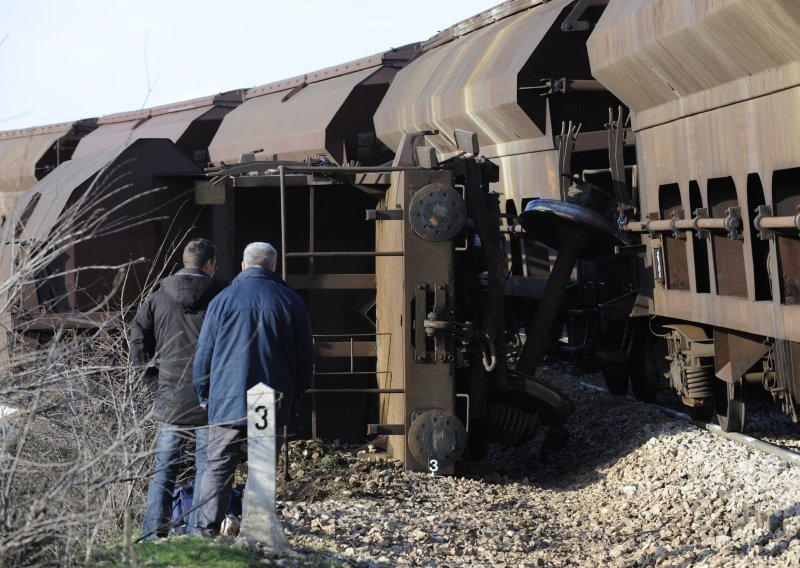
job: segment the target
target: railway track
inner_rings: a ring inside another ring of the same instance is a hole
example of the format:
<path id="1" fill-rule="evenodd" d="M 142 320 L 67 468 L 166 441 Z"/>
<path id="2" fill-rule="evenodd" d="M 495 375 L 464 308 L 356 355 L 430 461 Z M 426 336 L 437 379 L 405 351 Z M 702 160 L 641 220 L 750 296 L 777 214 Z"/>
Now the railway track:
<path id="1" fill-rule="evenodd" d="M 687 414 L 664 404 L 636 401 L 645 405 L 650 404 L 657 407 L 660 412 L 693 424 L 698 428 L 706 430 L 715 435 L 732 441 L 743 446 L 774 456 L 788 463 L 800 466 L 800 451 L 797 451 L 800 443 L 800 428 L 796 425 L 798 432 L 791 437 L 778 438 L 773 435 L 750 435 L 745 433 L 731 432 L 725 432 L 719 425 L 696 420 Z M 591 390 L 608 393 L 606 388 L 582 380 L 581 385 Z M 773 409 L 767 408 L 766 412 L 775 414 L 774 418 L 781 416 Z M 631 396 L 626 396 L 631 400 L 637 400 Z M 762 422 L 766 419 L 762 417 L 758 422 Z"/>

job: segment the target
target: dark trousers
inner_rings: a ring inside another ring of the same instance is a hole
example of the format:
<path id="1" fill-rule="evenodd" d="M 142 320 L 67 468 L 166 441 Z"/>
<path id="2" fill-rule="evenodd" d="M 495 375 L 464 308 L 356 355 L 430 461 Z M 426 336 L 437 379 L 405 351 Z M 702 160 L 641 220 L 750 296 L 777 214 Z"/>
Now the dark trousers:
<path id="1" fill-rule="evenodd" d="M 197 508 L 195 522 L 190 529 L 191 534 L 199 536 L 214 536 L 219 533 L 220 527 L 230 504 L 230 488 L 237 465 L 246 455 L 247 425 L 233 426 L 218 424 L 213 424 L 208 427 L 207 457 L 205 471 L 198 488 L 196 484 L 192 508 Z M 289 423 L 291 405 L 279 405 L 276 423 L 276 432 L 279 437 L 283 435 L 283 425 Z M 282 443 L 276 443 L 276 464 Z"/>
<path id="2" fill-rule="evenodd" d="M 217 535 L 230 503 L 230 488 L 237 465 L 245 455 L 245 443 L 247 435 L 247 426 L 228 426 L 215 424 L 209 427 L 206 468 L 199 486 L 194 489 L 193 508 L 197 507 L 195 524 L 192 533 L 201 536 L 212 536 Z"/>

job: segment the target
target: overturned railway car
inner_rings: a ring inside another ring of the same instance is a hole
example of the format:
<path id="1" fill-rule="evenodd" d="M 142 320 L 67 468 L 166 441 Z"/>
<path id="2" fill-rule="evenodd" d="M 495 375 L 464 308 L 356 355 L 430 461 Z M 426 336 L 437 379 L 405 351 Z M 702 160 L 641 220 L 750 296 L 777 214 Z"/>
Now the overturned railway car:
<path id="1" fill-rule="evenodd" d="M 410 468 L 447 470 L 462 455 L 478 452 L 486 439 L 515 444 L 528 440 L 544 425 L 558 438 L 573 406 L 556 390 L 533 379 L 537 361 L 553 342 L 552 326 L 564 323 L 562 305 L 571 307 L 586 328 L 587 342 L 575 346 L 575 354 L 594 361 L 595 339 L 604 336 L 609 372 L 624 374 L 623 340 L 637 282 L 636 259 L 613 254 L 613 245 L 627 246 L 624 235 L 612 221 L 619 208 L 629 209 L 633 169 L 625 167 L 625 156 L 632 160 L 633 148 L 620 121 L 620 103 L 591 78 L 585 45 L 590 25 L 575 33 L 561 30 L 570 21 L 596 20 L 602 11 L 563 2 L 510 2 L 458 25 L 421 44 L 294 79 L 259 87 L 247 93 L 245 102 L 224 120 L 210 148 L 212 183 L 231 222 L 214 240 L 233 243 L 234 251 L 256 237 L 280 243 L 282 275 L 308 302 L 317 339 L 315 382 L 310 391 L 310 434 L 362 439 L 365 432 L 386 438 L 387 449 Z M 553 244 L 570 235 L 550 236 L 546 219 L 524 231 L 517 212 L 534 200 L 555 207 L 569 196 L 578 214 L 591 216 L 603 238 L 585 241 L 569 261 L 559 254 L 561 282 L 548 288 L 550 265 L 558 259 Z M 623 306 L 599 315 L 600 303 Z M 579 289 L 578 279 L 593 291 L 588 299 Z M 561 174 L 559 167 L 578 171 L 578 178 Z M 528 340 L 524 349 L 520 329 L 525 327 Z"/>
<path id="2" fill-rule="evenodd" d="M 85 120 L 4 132 L 0 133 L 0 224 L 4 224 L 12 209 L 17 198 L 59 165 L 71 158 L 80 139 L 97 127 L 96 119 Z"/>
<path id="3" fill-rule="evenodd" d="M 0 324 L 13 333 L 43 333 L 63 325 L 92 326 L 108 311 L 140 294 L 155 274 L 174 267 L 170 245 L 182 236 L 206 235 L 219 245 L 218 278 L 233 278 L 243 246 L 254 240 L 273 242 L 280 252 L 279 273 L 308 303 L 315 335 L 314 381 L 298 434 L 358 442 L 378 440 L 410 469 L 446 472 L 462 457 L 479 454 L 486 441 L 520 445 L 546 427 L 552 444 L 561 439 L 573 406 L 557 389 L 534 378 L 541 357 L 555 349 L 584 366 L 602 370 L 610 391 L 652 399 L 664 377 L 703 418 L 716 414 L 727 430 L 744 427 L 744 385 L 761 382 L 794 414 L 798 378 L 794 372 L 795 248 L 797 241 L 794 146 L 790 141 L 794 67 L 799 59 L 790 39 L 800 18 L 789 1 L 732 0 L 715 3 L 602 0 L 510 0 L 445 30 L 427 41 L 252 89 L 102 118 L 49 132 L 0 133 L 0 163 L 26 169 L 26 177 L 9 191 L 0 267 L 7 282 L 19 277 L 23 293 L 7 299 Z M 23 165 L 2 144 L 27 136 L 32 150 Z M 747 45 L 746 25 L 778 30 L 767 43 Z M 27 257 L 41 263 L 24 278 L 17 269 Z M 53 154 L 53 145 L 76 139 L 65 154 Z"/>
<path id="4" fill-rule="evenodd" d="M 91 122 L 94 129 L 84 132 L 70 151 L 69 159 L 58 162 L 39 182 L 31 177 L 40 162 L 53 155 L 53 147 L 35 162 L 37 152 L 29 152 L 29 160 L 17 162 L 16 176 L 5 180 L 25 189 L 8 210 L 3 225 L 3 246 L 0 256 L 4 298 L 11 285 L 23 291 L 15 303 L 2 309 L 5 323 L 17 331 L 46 332 L 70 318 L 75 326 L 94 326 L 112 306 L 137 298 L 146 288 L 149 276 L 170 263 L 170 242 L 194 231 L 208 233 L 210 223 L 207 214 L 196 210 L 194 199 L 196 183 L 203 181 L 208 145 L 223 116 L 243 100 L 240 91 L 134 112 L 108 116 Z M 65 139 L 50 137 L 50 142 L 57 151 Z M 22 138 L 17 138 L 18 146 L 23 146 Z M 35 147 L 30 141 L 24 147 Z"/>

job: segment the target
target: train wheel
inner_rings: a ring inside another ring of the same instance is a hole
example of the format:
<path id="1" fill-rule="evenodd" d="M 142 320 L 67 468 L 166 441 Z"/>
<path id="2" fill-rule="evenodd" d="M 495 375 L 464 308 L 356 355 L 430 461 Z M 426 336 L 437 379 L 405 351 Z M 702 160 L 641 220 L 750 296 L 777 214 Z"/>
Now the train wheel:
<path id="1" fill-rule="evenodd" d="M 704 422 L 710 422 L 713 420 L 715 412 L 715 406 L 709 405 L 700 405 L 698 406 L 689 407 L 688 413 L 692 419 L 697 421 Z"/>
<path id="2" fill-rule="evenodd" d="M 627 394 L 629 381 L 628 373 L 619 373 L 605 372 L 604 370 L 603 375 L 608 392 L 613 395 L 623 395 Z"/>
<path id="3" fill-rule="evenodd" d="M 717 390 L 716 403 L 716 407 L 717 419 L 722 430 L 726 432 L 743 432 L 745 426 L 746 410 L 743 381 L 741 379 L 733 383 L 728 383 L 722 382 Z"/>
<path id="4" fill-rule="evenodd" d="M 638 334 L 633 344 L 630 355 L 630 380 L 632 393 L 636 399 L 645 402 L 655 402 L 657 398 L 657 386 L 659 382 L 664 380 L 665 374 L 669 369 L 669 365 L 665 357 L 667 353 L 667 346 L 665 340 L 649 335 L 646 331 Z"/>

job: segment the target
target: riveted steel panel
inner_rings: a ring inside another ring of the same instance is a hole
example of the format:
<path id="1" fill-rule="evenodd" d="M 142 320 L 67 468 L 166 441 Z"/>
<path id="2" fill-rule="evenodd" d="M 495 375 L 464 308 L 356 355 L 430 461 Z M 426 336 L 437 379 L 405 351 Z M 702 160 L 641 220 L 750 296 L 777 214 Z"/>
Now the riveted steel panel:
<path id="1" fill-rule="evenodd" d="M 18 196 L 37 183 L 38 179 L 36 173 L 37 163 L 42 157 L 59 139 L 70 131 L 73 123 L 63 123 L 44 127 L 14 131 L 0 133 L 0 216 L 6 216 L 13 207 L 14 202 Z"/>
<path id="2" fill-rule="evenodd" d="M 740 100 L 761 96 L 800 84 L 800 4 L 795 0 L 720 0 L 704 2 L 693 0 L 611 0 L 587 44 L 594 76 L 636 113 L 634 128 L 641 129 L 729 104 Z"/>
<path id="3" fill-rule="evenodd" d="M 351 97 L 356 97 L 356 106 L 363 106 L 358 97 L 364 95 L 357 87 L 382 68 L 378 64 L 314 82 L 286 82 L 282 91 L 261 87 L 252 90 L 243 104 L 225 117 L 209 148 L 211 160 L 216 163 L 238 163 L 242 154 L 262 150 L 255 156 L 261 160 L 276 155 L 281 160 L 302 160 L 323 153 L 336 162 L 343 161 L 343 136 L 329 136 L 329 127 L 340 110 Z M 366 97 L 383 96 L 382 88 L 380 93 L 368 93 Z M 349 161 L 357 156 L 346 156 Z"/>
<path id="4" fill-rule="evenodd" d="M 388 147 L 397 148 L 402 134 L 428 130 L 439 130 L 441 135 L 429 139 L 441 153 L 456 152 L 453 130 L 462 129 L 477 133 L 482 153 L 488 157 L 543 150 L 552 148 L 552 140 L 547 137 L 547 118 L 535 122 L 520 105 L 520 87 L 531 87 L 536 85 L 519 85 L 519 75 L 542 40 L 572 0 L 556 0 L 546 3 L 534 3 L 531 8 L 475 30 L 429 50 L 398 73 L 375 116 L 376 132 Z M 543 111 L 547 102 L 538 96 L 534 98 Z"/>

